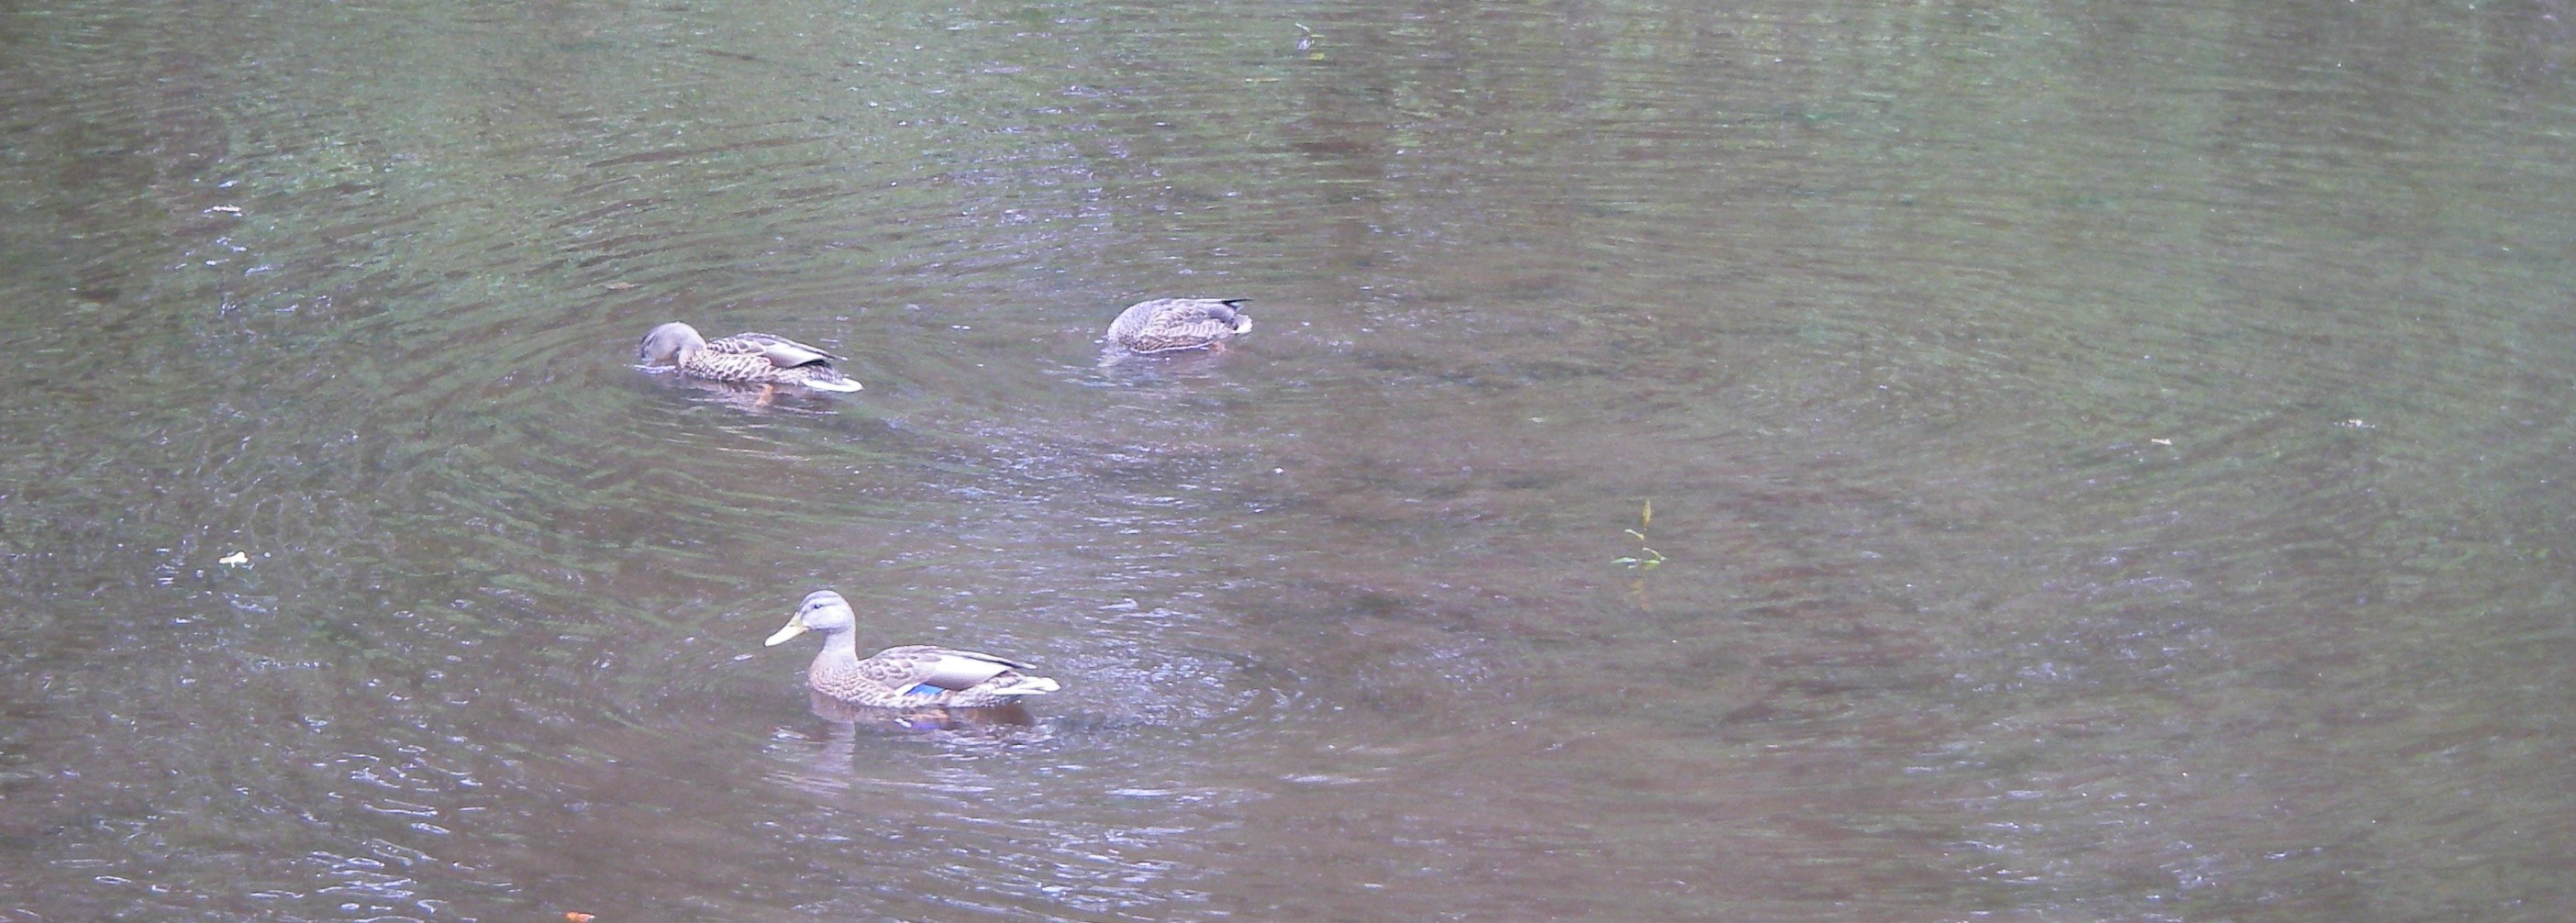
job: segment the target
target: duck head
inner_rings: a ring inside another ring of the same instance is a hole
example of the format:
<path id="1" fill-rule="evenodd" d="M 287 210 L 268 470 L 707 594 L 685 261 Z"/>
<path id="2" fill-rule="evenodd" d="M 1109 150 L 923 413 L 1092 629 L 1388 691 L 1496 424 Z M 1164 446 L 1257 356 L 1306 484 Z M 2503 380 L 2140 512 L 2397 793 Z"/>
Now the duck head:
<path id="1" fill-rule="evenodd" d="M 679 365 L 705 346 L 706 342 L 697 330 L 685 323 L 673 322 L 655 327 L 639 342 L 638 359 L 646 365 Z"/>
<path id="2" fill-rule="evenodd" d="M 765 641 L 765 646 L 776 646 L 809 631 L 818 631 L 827 635 L 854 629 L 856 616 L 847 602 L 838 592 L 823 590 L 811 593 L 805 598 L 787 624 Z"/>

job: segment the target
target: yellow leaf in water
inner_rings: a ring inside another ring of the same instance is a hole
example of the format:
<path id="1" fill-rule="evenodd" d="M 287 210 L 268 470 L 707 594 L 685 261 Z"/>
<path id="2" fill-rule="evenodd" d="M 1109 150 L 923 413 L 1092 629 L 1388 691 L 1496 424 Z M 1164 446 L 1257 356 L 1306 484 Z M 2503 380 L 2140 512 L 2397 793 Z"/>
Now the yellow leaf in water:
<path id="1" fill-rule="evenodd" d="M 1650 527 L 1651 523 L 1652 511 L 1651 499 L 1645 502 L 1643 510 L 1641 514 L 1641 528 Z"/>
<path id="2" fill-rule="evenodd" d="M 249 559 L 245 552 L 236 551 L 219 559 L 217 563 L 238 566 L 249 564 Z"/>

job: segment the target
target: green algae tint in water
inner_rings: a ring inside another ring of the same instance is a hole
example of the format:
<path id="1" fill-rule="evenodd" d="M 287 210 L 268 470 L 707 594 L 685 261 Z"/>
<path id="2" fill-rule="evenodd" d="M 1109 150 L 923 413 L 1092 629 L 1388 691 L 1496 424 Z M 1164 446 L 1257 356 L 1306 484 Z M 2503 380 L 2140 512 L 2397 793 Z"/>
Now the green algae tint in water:
<path id="1" fill-rule="evenodd" d="M 2568 474 L 2571 325 L 2568 33 L 2546 5 L 2410 9 L 2363 4 L 1150 6 L 775 4 L 161 8 L 109 3 L 7 13 L 0 49 L 0 317 L 13 333 L 1 405 L 0 906 L 31 919 L 806 919 L 2547 919 L 2570 895 Z M 833 724 L 807 712 L 800 652 L 758 647 L 805 592 L 829 586 L 860 609 L 862 644 L 941 643 L 1024 656 L 1066 684 L 1010 731 Z M 635 338 L 663 321 L 788 335 L 840 354 L 864 393 L 748 401 L 632 369 Z M 1242 297 L 1258 325 L 1224 354 L 1102 366 L 1096 337 L 1120 307 L 1149 296 Z"/>

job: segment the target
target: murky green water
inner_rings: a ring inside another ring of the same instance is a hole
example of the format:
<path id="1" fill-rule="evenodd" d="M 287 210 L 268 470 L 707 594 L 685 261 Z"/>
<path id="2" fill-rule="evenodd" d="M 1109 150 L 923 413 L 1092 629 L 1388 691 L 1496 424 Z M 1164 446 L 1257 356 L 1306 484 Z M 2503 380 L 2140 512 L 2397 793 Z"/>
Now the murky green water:
<path id="1" fill-rule="evenodd" d="M 947 4 L 63 4 L 0 14 L 0 466 L 0 907 L 11 919 L 896 920 L 2553 920 L 2576 898 L 2576 577 L 2568 563 L 2576 453 L 2576 73 L 2562 4 Z M 810 647 L 760 648 L 799 596 L 830 585 L 861 606 L 867 643 L 946 642 L 1024 655 L 1067 684 L 1008 732 L 905 733 L 818 720 L 799 689 Z M 843 352 L 865 393 L 752 407 L 630 369 L 634 338 L 663 320 L 787 334 Z M 1101 367 L 1093 338 L 1122 305 L 1150 294 L 1249 297 L 1259 326 L 1227 356 Z"/>

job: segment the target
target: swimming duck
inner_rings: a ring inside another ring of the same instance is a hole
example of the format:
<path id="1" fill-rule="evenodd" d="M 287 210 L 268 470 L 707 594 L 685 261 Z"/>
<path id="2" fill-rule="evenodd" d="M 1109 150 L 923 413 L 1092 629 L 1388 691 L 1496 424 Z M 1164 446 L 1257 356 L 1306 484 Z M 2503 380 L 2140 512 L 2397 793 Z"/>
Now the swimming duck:
<path id="1" fill-rule="evenodd" d="M 657 326 L 638 343 L 638 359 L 649 367 L 670 365 L 686 376 L 720 382 L 799 386 L 819 391 L 856 392 L 863 386 L 847 378 L 831 365 L 836 357 L 814 347 L 771 334 L 746 332 L 708 342 L 689 324 L 673 322 Z"/>
<path id="2" fill-rule="evenodd" d="M 1143 301 L 1127 308 L 1109 326 L 1106 337 L 1112 343 L 1138 353 L 1157 353 L 1215 347 L 1222 350 L 1222 342 L 1251 328 L 1251 319 L 1238 311 L 1245 299 L 1168 298 Z"/>
<path id="3" fill-rule="evenodd" d="M 922 645 L 890 647 L 862 660 L 857 656 L 854 633 L 856 622 L 852 609 L 840 594 L 825 589 L 807 595 L 786 626 L 766 639 L 766 646 L 776 646 L 810 630 L 823 633 L 824 648 L 807 670 L 808 685 L 814 692 L 851 705 L 884 708 L 958 707 L 973 708 L 1007 705 L 1018 698 L 1059 690 L 1056 680 L 1028 674 L 1028 664 L 985 653 Z"/>

